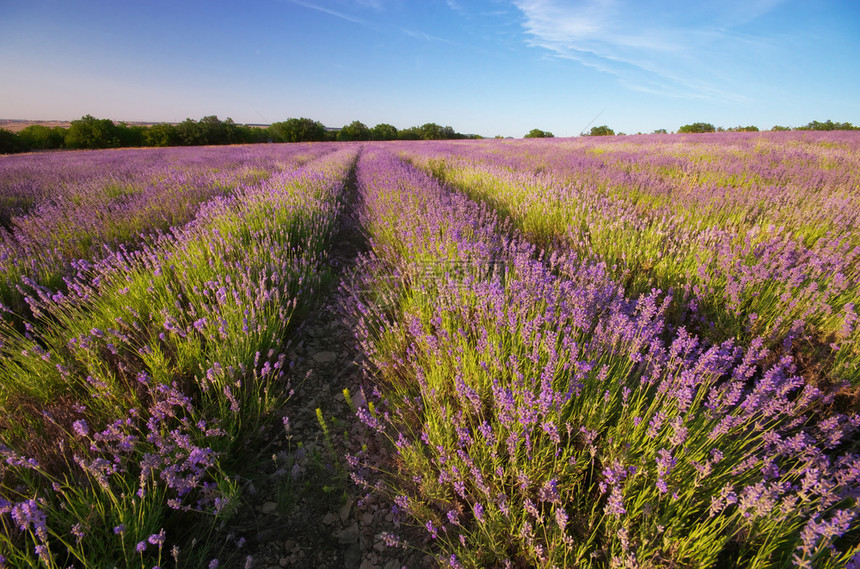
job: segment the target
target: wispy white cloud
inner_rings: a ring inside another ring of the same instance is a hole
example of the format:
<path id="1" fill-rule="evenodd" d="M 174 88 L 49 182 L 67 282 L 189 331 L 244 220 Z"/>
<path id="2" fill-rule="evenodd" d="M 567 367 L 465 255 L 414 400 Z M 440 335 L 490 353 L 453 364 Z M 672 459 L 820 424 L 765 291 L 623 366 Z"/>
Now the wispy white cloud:
<path id="1" fill-rule="evenodd" d="M 741 102 L 745 97 L 732 87 L 728 71 L 720 77 L 724 62 L 730 66 L 767 47 L 767 40 L 745 36 L 734 30 L 766 14 L 783 0 L 727 0 L 698 7 L 689 1 L 669 0 L 644 3 L 637 0 L 584 0 L 573 2 L 558 0 L 513 0 L 525 17 L 523 24 L 531 45 L 545 49 L 558 57 L 572 60 L 618 77 L 622 85 L 633 90 L 669 96 Z"/>
<path id="2" fill-rule="evenodd" d="M 452 10 L 456 12 L 465 12 L 464 6 L 457 0 L 446 0 L 447 6 Z"/>
<path id="3" fill-rule="evenodd" d="M 377 11 L 382 11 L 385 7 L 383 0 L 351 0 L 360 6 L 365 8 L 369 8 L 373 9 Z"/>
<path id="4" fill-rule="evenodd" d="M 361 25 L 375 29 L 384 29 L 389 27 L 417 40 L 425 42 L 433 42 L 459 46 L 458 42 L 422 31 L 393 24 L 380 23 L 363 19 L 340 10 L 329 7 L 333 2 L 328 2 L 324 5 L 325 0 L 310 1 L 306 0 L 285 0 L 291 3 Z M 349 5 L 363 9 L 370 9 L 380 12 L 385 10 L 384 0 L 337 0 L 337 4 L 345 6 Z M 456 0 L 448 0 L 450 4 Z"/>
<path id="5" fill-rule="evenodd" d="M 331 9 L 325 6 L 301 0 L 287 0 L 287 1 L 300 6 L 318 11 L 344 20 L 363 25 L 367 25 L 369 22 L 360 18 L 347 14 L 341 11 Z M 378 2 L 374 2 L 374 4 L 378 4 Z"/>
<path id="6" fill-rule="evenodd" d="M 410 28 L 399 27 L 400 31 L 412 38 L 428 42 L 436 42 L 456 46 L 461 46 L 462 44 L 455 41 L 434 35 L 418 30 L 408 29 Z"/>

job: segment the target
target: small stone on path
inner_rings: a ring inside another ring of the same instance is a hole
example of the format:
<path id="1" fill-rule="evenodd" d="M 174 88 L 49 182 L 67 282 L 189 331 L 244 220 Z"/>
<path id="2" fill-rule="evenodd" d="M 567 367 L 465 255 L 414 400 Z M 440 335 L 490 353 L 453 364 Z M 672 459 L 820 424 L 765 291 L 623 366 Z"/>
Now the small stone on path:
<path id="1" fill-rule="evenodd" d="M 341 522 L 345 522 L 348 518 L 350 514 L 352 506 L 352 502 L 350 499 L 345 505 L 341 507 L 339 511 L 339 515 Z"/>
<path id="2" fill-rule="evenodd" d="M 351 526 L 339 532 L 338 537 L 339 543 L 344 544 L 355 544 L 359 542 L 360 535 L 359 528 L 357 523 L 353 523 Z"/>
<path id="3" fill-rule="evenodd" d="M 324 516 L 323 521 L 324 524 L 329 525 L 333 523 L 338 519 L 338 515 L 337 514 L 333 512 L 329 512 Z"/>
<path id="4" fill-rule="evenodd" d="M 338 355 L 336 353 L 329 351 L 320 351 L 313 354 L 313 358 L 316 363 L 328 363 L 334 361 Z"/>
<path id="5" fill-rule="evenodd" d="M 356 543 L 349 546 L 344 552 L 344 565 L 345 569 L 357 569 L 362 561 L 361 548 L 358 543 Z"/>
<path id="6" fill-rule="evenodd" d="M 268 501 L 263 504 L 261 508 L 261 512 L 265 514 L 271 514 L 275 512 L 277 508 L 277 502 Z"/>

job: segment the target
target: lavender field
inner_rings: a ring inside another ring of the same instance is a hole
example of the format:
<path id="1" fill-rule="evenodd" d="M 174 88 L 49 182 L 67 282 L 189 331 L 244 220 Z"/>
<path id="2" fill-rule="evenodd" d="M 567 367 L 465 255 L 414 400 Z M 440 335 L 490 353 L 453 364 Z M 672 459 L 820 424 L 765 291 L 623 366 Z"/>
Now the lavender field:
<path id="1" fill-rule="evenodd" d="M 244 548 L 245 536 L 230 525 L 248 506 L 250 455 L 290 430 L 290 417 L 303 407 L 294 346 L 306 341 L 303 323 L 332 298 L 352 336 L 353 357 L 363 368 L 360 388 L 342 394 L 354 413 L 334 418 L 316 410 L 331 474 L 343 478 L 346 499 L 383 504 L 391 527 L 379 534 L 387 547 L 372 551 L 379 568 L 415 550 L 424 564 L 454 567 L 860 567 L 860 333 L 856 306 L 860 292 L 860 136 L 852 132 L 794 132 L 518 140 L 287 144 L 189 149 L 123 150 L 24 155 L 0 159 L 0 522 L 0 567 L 268 567 Z M 307 492 L 315 477 L 298 469 L 306 441 L 298 440 L 284 456 L 291 492 Z M 332 259 L 349 219 L 363 233 L 361 252 L 343 268 Z"/>

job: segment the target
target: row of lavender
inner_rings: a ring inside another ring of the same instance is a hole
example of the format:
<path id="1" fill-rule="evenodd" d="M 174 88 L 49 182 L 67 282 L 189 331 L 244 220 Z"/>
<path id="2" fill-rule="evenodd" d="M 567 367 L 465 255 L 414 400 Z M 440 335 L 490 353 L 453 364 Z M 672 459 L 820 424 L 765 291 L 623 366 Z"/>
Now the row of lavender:
<path id="1" fill-rule="evenodd" d="M 120 246 L 135 248 L 158 233 L 181 226 L 192 219 L 201 203 L 219 197 L 228 197 L 242 184 L 255 183 L 277 172 L 290 171 L 310 160 L 333 149 L 331 145 L 296 145 L 260 148 L 238 147 L 227 149 L 120 150 L 107 152 L 35 154 L 0 161 L 0 260 L 0 301 L 18 310 L 25 310 L 18 287 L 23 277 L 52 288 L 61 288 L 63 278 L 77 271 L 74 262 L 98 260 Z"/>
<path id="2" fill-rule="evenodd" d="M 676 325 L 676 296 L 658 289 L 631 295 L 628 271 L 620 271 L 598 255 L 563 246 L 544 256 L 528 238 L 534 237 L 502 193 L 480 195 L 509 216 L 450 189 L 426 173 L 381 150 L 365 153 L 358 165 L 358 182 L 366 207 L 364 222 L 373 247 L 361 276 L 351 287 L 359 340 L 369 361 L 374 395 L 357 414 L 397 456 L 386 463 L 370 450 L 349 458 L 355 480 L 371 491 L 389 495 L 402 515 L 423 525 L 443 562 L 451 567 L 528 566 L 624 567 L 657 566 L 839 567 L 860 563 L 860 457 L 855 453 L 859 416 L 826 411 L 834 400 L 802 377 L 789 350 L 771 350 L 772 338 L 752 333 L 719 341 L 701 338 Z M 391 146 L 416 160 L 427 146 Z"/>
<path id="3" fill-rule="evenodd" d="M 855 231 L 860 221 L 860 137 L 852 134 L 820 135 L 772 133 L 766 136 L 732 133 L 713 137 L 631 137 L 610 142 L 581 141 L 519 142 L 492 146 L 443 144 L 400 149 L 410 160 L 473 197 L 490 203 L 513 221 L 533 242 L 606 264 L 632 297 L 656 288 L 674 293 L 671 322 L 715 343 L 736 337 L 746 343 L 759 336 L 774 349 L 787 341 L 806 377 L 835 390 L 846 383 L 860 387 L 860 329 L 857 324 L 856 305 L 860 289 L 860 239 Z"/>
<path id="4" fill-rule="evenodd" d="M 860 147 L 860 137 L 853 133 L 727 133 L 704 137 L 682 135 L 530 140 L 474 143 L 443 142 L 423 146 L 419 152 L 429 151 L 444 156 L 472 159 L 491 166 L 538 174 L 547 172 L 564 184 L 601 189 L 645 206 L 664 205 L 710 216 L 724 224 L 735 224 L 747 227 L 761 218 L 769 223 L 796 228 L 813 224 L 827 229 L 832 225 L 843 227 L 857 222 L 858 197 L 855 192 L 859 175 L 857 157 Z"/>
<path id="5" fill-rule="evenodd" d="M 325 286 L 326 256 L 342 205 L 344 181 L 355 159 L 355 149 L 322 145 L 308 155 L 323 156 L 301 167 L 297 152 L 280 147 L 281 157 L 259 155 L 256 164 L 278 159 L 284 168 L 271 168 L 254 183 L 242 175 L 228 195 L 205 201 L 187 221 L 127 248 L 105 249 L 97 260 L 75 260 L 61 287 L 51 287 L 30 278 L 16 288 L 26 299 L 28 314 L 5 312 L 0 323 L 0 433 L 0 557 L 11 566 L 102 567 L 202 566 L 221 551 L 234 552 L 241 543 L 211 543 L 211 531 L 237 510 L 241 487 L 235 473 L 245 447 L 289 397 L 288 344 L 296 321 Z"/>

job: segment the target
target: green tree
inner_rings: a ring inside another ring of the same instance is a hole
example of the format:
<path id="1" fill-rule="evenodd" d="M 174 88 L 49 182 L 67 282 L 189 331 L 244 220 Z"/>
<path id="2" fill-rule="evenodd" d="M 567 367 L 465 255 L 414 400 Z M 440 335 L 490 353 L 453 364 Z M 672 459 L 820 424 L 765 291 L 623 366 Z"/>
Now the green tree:
<path id="1" fill-rule="evenodd" d="M 774 125 L 770 130 L 775 132 L 786 131 L 790 131 L 791 129 L 792 128 L 786 126 Z"/>
<path id="2" fill-rule="evenodd" d="M 533 129 L 527 133 L 523 138 L 552 138 L 555 136 L 551 132 L 538 129 Z"/>
<path id="3" fill-rule="evenodd" d="M 408 128 L 399 130 L 398 135 L 399 140 L 421 140 L 421 132 L 419 127 L 414 126 Z"/>
<path id="4" fill-rule="evenodd" d="M 233 138 L 235 123 L 228 117 L 226 121 L 221 121 L 215 114 L 201 118 L 198 122 L 204 140 L 204 144 L 211 145 L 222 145 L 231 143 Z"/>
<path id="5" fill-rule="evenodd" d="M 55 127 L 51 128 L 44 125 L 35 124 L 22 129 L 17 135 L 25 145 L 32 149 L 41 149 L 39 150 L 60 148 L 63 146 L 66 134 L 66 129 L 59 127 Z"/>
<path id="6" fill-rule="evenodd" d="M 9 154 L 27 151 L 29 147 L 24 143 L 18 135 L 6 129 L 0 129 L 0 154 Z"/>
<path id="7" fill-rule="evenodd" d="M 450 140 L 457 139 L 462 139 L 466 137 L 457 132 L 450 126 L 445 126 L 442 130 L 442 135 L 444 139 Z"/>
<path id="8" fill-rule="evenodd" d="M 110 119 L 97 119 L 88 114 L 80 119 L 72 121 L 65 137 L 65 146 L 72 148 L 79 148 L 88 149 L 118 147 L 120 143 L 118 129 Z"/>
<path id="9" fill-rule="evenodd" d="M 198 122 L 190 118 L 186 118 L 185 120 L 175 126 L 176 135 L 178 144 L 186 146 L 206 145 L 206 140 L 203 128 Z"/>
<path id="10" fill-rule="evenodd" d="M 448 138 L 448 134 L 443 127 L 435 123 L 425 123 L 418 128 L 421 140 L 443 140 Z M 451 129 L 452 133 L 453 129 Z"/>
<path id="11" fill-rule="evenodd" d="M 175 126 L 168 123 L 161 123 L 150 126 L 144 133 L 144 142 L 145 146 L 160 147 L 174 146 L 179 144 L 179 135 Z"/>
<path id="12" fill-rule="evenodd" d="M 716 130 L 713 124 L 701 122 L 695 123 L 681 126 L 678 130 L 679 133 L 708 133 L 717 131 Z"/>
<path id="13" fill-rule="evenodd" d="M 652 133 L 653 134 L 667 134 L 667 130 L 663 128 L 659 129 L 655 129 Z"/>
<path id="14" fill-rule="evenodd" d="M 798 130 L 831 131 L 834 130 L 860 130 L 860 127 L 855 127 L 849 122 L 840 123 L 829 120 L 823 122 L 813 121 L 802 127 L 798 127 Z"/>
<path id="15" fill-rule="evenodd" d="M 371 138 L 371 131 L 366 125 L 359 121 L 353 121 L 353 122 L 345 126 L 338 132 L 337 139 L 339 141 L 369 141 Z"/>
<path id="16" fill-rule="evenodd" d="M 230 144 L 238 141 L 238 134 L 237 125 L 228 117 L 225 121 L 221 121 L 216 115 L 204 116 L 198 122 L 188 118 L 175 127 L 178 144 L 191 146 L 200 145 L 221 145 Z"/>
<path id="17" fill-rule="evenodd" d="M 139 147 L 145 145 L 145 134 L 146 128 L 138 125 L 130 126 L 123 122 L 120 122 L 116 127 L 116 131 L 119 142 L 119 146 L 124 147 Z"/>
<path id="18" fill-rule="evenodd" d="M 267 131 L 267 129 L 246 125 L 235 125 L 235 138 L 234 142 L 246 144 L 259 143 L 266 142 L 269 138 Z"/>
<path id="19" fill-rule="evenodd" d="M 610 128 L 606 125 L 602 125 L 593 127 L 592 127 L 590 131 L 589 136 L 614 136 L 615 134 L 614 130 Z"/>
<path id="20" fill-rule="evenodd" d="M 273 123 L 267 130 L 272 140 L 279 142 L 303 142 L 324 141 L 327 137 L 327 133 L 324 125 L 317 121 L 307 118 L 290 118 L 285 121 Z"/>
<path id="21" fill-rule="evenodd" d="M 379 123 L 371 129 L 371 140 L 396 140 L 398 137 L 398 129 L 392 125 L 384 123 Z"/>

